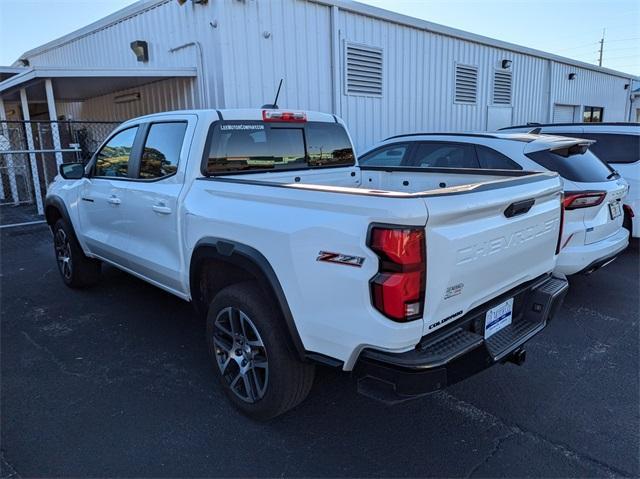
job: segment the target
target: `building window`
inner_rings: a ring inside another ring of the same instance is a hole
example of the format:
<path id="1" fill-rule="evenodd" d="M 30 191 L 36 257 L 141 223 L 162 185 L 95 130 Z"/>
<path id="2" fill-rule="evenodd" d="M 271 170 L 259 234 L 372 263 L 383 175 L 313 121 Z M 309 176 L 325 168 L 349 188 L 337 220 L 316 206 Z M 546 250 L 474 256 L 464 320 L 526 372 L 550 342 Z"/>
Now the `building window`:
<path id="1" fill-rule="evenodd" d="M 455 71 L 455 91 L 454 102 L 464 104 L 476 104 L 477 96 L 478 71 L 477 67 L 465 65 L 457 64 Z"/>
<path id="2" fill-rule="evenodd" d="M 508 71 L 503 71 L 499 70 L 494 72 L 493 93 L 493 103 L 497 105 L 510 105 L 512 96 L 512 73 Z"/>
<path id="3" fill-rule="evenodd" d="M 372 96 L 382 96 L 383 80 L 383 53 L 381 49 L 352 43 L 345 43 L 345 93 L 349 95 Z"/>
<path id="4" fill-rule="evenodd" d="M 583 122 L 588 123 L 598 123 L 603 121 L 604 109 L 601 107 L 585 106 L 583 114 Z"/>

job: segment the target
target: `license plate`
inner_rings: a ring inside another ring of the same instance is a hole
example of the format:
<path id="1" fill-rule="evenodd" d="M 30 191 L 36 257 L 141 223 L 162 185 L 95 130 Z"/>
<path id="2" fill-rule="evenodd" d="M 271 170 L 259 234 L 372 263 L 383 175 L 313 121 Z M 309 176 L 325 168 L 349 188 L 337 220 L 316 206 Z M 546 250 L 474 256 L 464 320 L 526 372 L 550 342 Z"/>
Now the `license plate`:
<path id="1" fill-rule="evenodd" d="M 512 298 L 487 311 L 485 321 L 485 338 L 488 338 L 505 327 L 511 324 L 512 320 L 513 302 L 513 298 Z"/>
<path id="2" fill-rule="evenodd" d="M 609 203 L 609 209 L 610 215 L 612 220 L 618 217 L 622 214 L 622 209 L 619 202 L 616 201 L 614 202 Z"/>

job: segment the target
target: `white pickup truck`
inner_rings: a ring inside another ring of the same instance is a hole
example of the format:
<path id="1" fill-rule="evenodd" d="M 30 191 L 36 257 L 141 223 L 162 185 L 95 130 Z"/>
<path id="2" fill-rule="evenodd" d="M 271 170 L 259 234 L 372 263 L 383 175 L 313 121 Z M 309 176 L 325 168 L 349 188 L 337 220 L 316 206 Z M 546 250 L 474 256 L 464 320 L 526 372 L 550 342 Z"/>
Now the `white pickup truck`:
<path id="1" fill-rule="evenodd" d="M 509 361 L 519 364 L 525 359 L 523 344 L 545 327 L 567 292 L 567 280 L 552 277 L 562 225 L 561 183 L 557 173 L 466 169 L 427 169 L 422 174 L 390 168 L 359 167 L 344 122 L 330 114 L 276 110 L 207 110 L 161 113 L 130 120 L 116 128 L 86 167 L 76 163 L 63 164 L 46 197 L 46 218 L 53 231 L 56 257 L 63 281 L 72 288 L 95 284 L 104 261 L 193 303 L 207 321 L 207 340 L 215 371 L 229 399 L 243 412 L 259 420 L 274 417 L 301 402 L 310 391 L 317 362 L 353 372 L 360 392 L 390 403 L 424 395 L 460 380 L 495 363 Z"/>

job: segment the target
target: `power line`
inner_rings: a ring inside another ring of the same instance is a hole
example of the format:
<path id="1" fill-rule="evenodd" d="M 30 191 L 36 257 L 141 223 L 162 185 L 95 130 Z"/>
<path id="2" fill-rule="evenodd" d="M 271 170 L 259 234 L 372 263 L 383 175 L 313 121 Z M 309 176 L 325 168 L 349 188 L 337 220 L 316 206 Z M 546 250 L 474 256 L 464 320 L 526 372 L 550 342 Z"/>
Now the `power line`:
<path id="1" fill-rule="evenodd" d="M 608 42 L 614 42 L 629 41 L 633 41 L 635 40 L 640 41 L 640 37 L 634 37 L 632 38 L 620 39 L 612 40 L 608 40 Z"/>
<path id="2" fill-rule="evenodd" d="M 606 57 L 607 61 L 610 60 L 620 59 L 631 58 L 637 58 L 640 62 L 640 55 L 625 55 L 627 56 L 610 57 Z"/>
<path id="3" fill-rule="evenodd" d="M 634 46 L 630 47 L 624 47 L 612 48 L 608 48 L 607 51 L 612 51 L 631 50 L 636 50 L 639 52 L 640 52 L 640 48 L 637 46 Z"/>
<path id="4" fill-rule="evenodd" d="M 600 42 L 591 42 L 591 43 L 573 47 L 568 48 L 564 49 L 560 49 L 559 51 L 566 51 L 578 49 L 582 48 L 591 47 L 598 44 Z"/>

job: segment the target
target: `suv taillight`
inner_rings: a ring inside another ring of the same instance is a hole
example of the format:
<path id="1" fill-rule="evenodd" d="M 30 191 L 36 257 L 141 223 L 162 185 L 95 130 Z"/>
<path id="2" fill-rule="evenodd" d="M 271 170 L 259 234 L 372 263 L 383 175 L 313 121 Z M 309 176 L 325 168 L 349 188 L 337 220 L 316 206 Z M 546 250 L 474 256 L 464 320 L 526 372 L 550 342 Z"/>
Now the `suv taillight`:
<path id="1" fill-rule="evenodd" d="M 565 210 L 564 195 L 565 194 L 561 193 L 560 202 L 560 221 L 559 230 L 556 249 L 556 255 L 558 255 L 563 247 L 562 242 L 563 231 L 564 225 L 564 216 Z"/>
<path id="2" fill-rule="evenodd" d="M 420 318 L 423 312 L 426 275 L 426 258 L 425 237 L 424 228 L 402 227 L 372 227 L 369 239 L 369 247 L 379 256 L 379 271 L 371 280 L 371 291 L 373 306 L 387 317 L 395 321 L 408 321 Z"/>
<path id="3" fill-rule="evenodd" d="M 600 205 L 606 196 L 606 192 L 602 191 L 590 191 L 588 192 L 565 192 L 563 203 L 566 210 L 570 210 L 595 206 Z"/>

